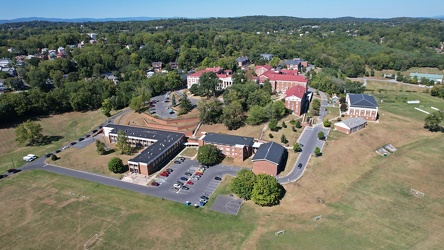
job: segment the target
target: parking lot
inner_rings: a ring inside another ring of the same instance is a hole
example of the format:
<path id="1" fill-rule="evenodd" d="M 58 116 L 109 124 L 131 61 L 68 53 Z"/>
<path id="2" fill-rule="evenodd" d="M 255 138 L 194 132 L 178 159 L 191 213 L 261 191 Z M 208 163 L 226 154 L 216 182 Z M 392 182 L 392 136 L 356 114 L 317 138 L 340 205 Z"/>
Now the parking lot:
<path id="1" fill-rule="evenodd" d="M 149 110 L 150 113 L 154 115 L 154 114 L 161 118 L 169 118 L 173 119 L 178 117 L 177 116 L 176 112 L 171 113 L 170 110 L 173 106 L 171 102 L 171 99 L 169 98 L 170 92 L 168 92 L 161 95 L 154 97 L 151 98 L 151 102 Z M 176 96 L 176 104 L 179 104 L 179 99 L 181 98 L 182 94 L 181 90 L 175 92 Z M 189 99 L 193 105 L 193 106 L 197 106 L 198 99 L 193 98 L 189 98 Z"/>
<path id="2" fill-rule="evenodd" d="M 158 186 L 152 186 L 149 188 L 153 189 L 155 195 L 159 197 L 183 203 L 187 202 L 191 205 L 201 205 L 203 200 L 205 204 L 209 197 L 210 198 L 220 183 L 224 175 L 236 175 L 239 168 L 218 165 L 216 166 L 208 167 L 205 171 L 201 166 L 200 168 L 198 161 L 186 159 L 182 163 L 181 161 L 172 164 L 169 168 L 170 170 L 168 176 L 161 176 L 161 174 L 154 181 L 160 185 Z M 162 173 L 166 170 L 159 172 Z"/>

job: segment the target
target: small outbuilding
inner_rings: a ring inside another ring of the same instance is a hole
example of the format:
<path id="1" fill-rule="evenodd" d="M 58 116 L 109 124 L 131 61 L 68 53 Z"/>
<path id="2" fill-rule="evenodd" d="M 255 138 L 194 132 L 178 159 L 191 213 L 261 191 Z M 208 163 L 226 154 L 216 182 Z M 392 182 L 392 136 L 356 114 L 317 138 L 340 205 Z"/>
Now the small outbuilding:
<path id="1" fill-rule="evenodd" d="M 268 174 L 274 176 L 276 176 L 285 164 L 287 159 L 287 155 L 288 153 L 286 149 L 281 145 L 277 143 L 273 142 L 269 142 L 261 145 L 252 159 L 253 167 L 252 171 L 256 174 Z"/>
<path id="2" fill-rule="evenodd" d="M 359 130 L 363 129 L 367 125 L 367 121 L 364 118 L 360 117 L 356 117 L 354 118 L 350 118 L 341 122 L 335 123 L 334 125 L 334 129 L 341 132 L 348 134 L 350 134 Z"/>

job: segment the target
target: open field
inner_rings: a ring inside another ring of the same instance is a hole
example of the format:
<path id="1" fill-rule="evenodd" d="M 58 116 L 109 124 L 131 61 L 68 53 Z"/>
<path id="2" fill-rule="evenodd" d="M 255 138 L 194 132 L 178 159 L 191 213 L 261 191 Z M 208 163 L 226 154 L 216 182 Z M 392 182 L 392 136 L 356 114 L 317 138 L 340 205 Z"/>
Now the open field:
<path id="1" fill-rule="evenodd" d="M 209 206 L 202 209 L 189 208 L 183 205 L 122 190 L 40 171 L 24 172 L 0 181 L 0 195 L 9 202 L 0 203 L 0 208 L 3 213 L 0 222 L 4 229 L 0 235 L 0 242 L 4 248 L 34 248 L 45 249 L 57 247 L 63 249 L 81 249 L 86 241 L 96 233 L 103 235 L 97 243 L 95 249 L 195 248 L 200 249 L 291 249 L 297 248 L 303 249 L 441 249 L 444 244 L 444 194 L 442 160 L 444 133 L 431 133 L 423 128 L 423 117 L 419 111 L 412 113 L 406 103 L 389 102 L 380 103 L 381 118 L 379 123 L 369 123 L 367 128 L 349 136 L 332 130 L 327 140 L 322 157 L 312 158 L 304 175 L 298 182 L 285 185 L 286 193 L 279 206 L 271 207 L 258 207 L 250 201 L 245 201 L 238 217 L 211 212 Z M 387 91 L 385 99 L 394 101 L 399 94 L 418 95 L 413 97 L 440 107 L 444 102 L 425 93 L 410 93 Z M 397 152 L 383 158 L 375 152 L 377 148 L 391 142 L 397 148 Z M 225 178 L 217 193 L 229 194 L 228 182 Z M 418 198 L 409 194 L 411 187 L 425 193 L 425 198 Z M 275 231 L 286 230 L 284 234 L 275 237 Z M 324 217 L 315 223 L 312 218 L 319 215 Z M 317 202 L 320 197 L 324 203 Z M 207 131 L 215 131 L 208 127 Z"/>
<path id="2" fill-rule="evenodd" d="M 295 142 L 297 142 L 297 140 L 301 134 L 304 128 L 296 128 L 296 132 L 293 132 L 292 129 L 293 124 L 290 123 L 290 120 L 294 118 L 291 116 L 289 116 L 279 120 L 278 125 L 280 128 L 277 132 L 273 131 L 271 131 L 268 127 L 264 134 L 262 138 L 262 139 L 268 141 L 272 142 L 271 141 L 281 144 L 281 136 L 284 134 L 288 141 L 288 146 L 292 147 Z M 288 128 L 282 128 L 282 123 L 284 120 L 287 127 Z M 273 136 L 273 138 L 270 138 L 269 134 L 271 133 Z"/>
<path id="3" fill-rule="evenodd" d="M 339 107 L 326 107 L 327 113 L 324 118 L 324 120 L 326 119 L 330 120 L 335 118 L 339 116 L 340 116 L 340 112 Z"/>
<path id="4" fill-rule="evenodd" d="M 47 163 L 73 169 L 91 172 L 110 176 L 120 178 L 124 175 L 122 174 L 114 174 L 108 170 L 108 162 L 114 157 L 119 157 L 126 165 L 128 160 L 135 157 L 139 153 L 137 152 L 133 153 L 133 155 L 127 155 L 121 154 L 117 151 L 104 155 L 100 155 L 97 153 L 95 143 L 93 143 L 81 149 L 72 147 L 65 150 L 57 154 L 59 159 L 55 161 L 48 159 Z M 113 151 L 115 147 L 114 144 L 110 144 Z"/>
<path id="5" fill-rule="evenodd" d="M 404 92 L 408 91 L 415 92 L 422 92 L 426 90 L 425 88 L 410 84 L 395 83 L 389 82 L 385 82 L 368 80 L 367 83 L 366 89 L 371 89 L 377 92 L 379 91 L 377 90 L 391 91 L 395 91 Z"/>
<path id="6" fill-rule="evenodd" d="M 208 207 L 197 209 L 180 204 L 106 186 L 41 171 L 24 172 L 0 182 L 0 193 L 3 199 L 9 201 L 0 203 L 0 208 L 2 212 L 0 223 L 4 229 L 0 234 L 0 241 L 3 249 L 84 249 L 84 243 L 98 233 L 100 237 L 93 249 L 174 249 L 178 248 L 209 249 L 228 249 L 239 248 L 255 227 L 254 222 L 257 218 L 256 214 L 248 209 L 242 210 L 238 216 L 227 215 L 211 211 Z"/>
<path id="7" fill-rule="evenodd" d="M 42 146 L 35 146 L 31 147 L 18 144 L 15 140 L 15 127 L 18 125 L 12 125 L 9 127 L 0 128 L 0 173 L 4 172 L 7 169 L 13 167 L 13 162 L 17 168 L 18 167 L 25 163 L 22 158 L 24 156 L 31 153 L 40 157 L 61 147 L 69 142 L 79 138 L 104 121 L 107 118 L 99 111 L 83 112 L 73 112 L 36 119 L 36 121 L 42 125 L 44 136 L 48 136 L 52 142 L 49 144 Z"/>
<path id="8" fill-rule="evenodd" d="M 182 156 L 188 157 L 192 157 L 196 156 L 198 151 L 197 152 L 197 148 L 189 147 L 191 148 L 187 148 L 183 150 L 180 154 Z"/>

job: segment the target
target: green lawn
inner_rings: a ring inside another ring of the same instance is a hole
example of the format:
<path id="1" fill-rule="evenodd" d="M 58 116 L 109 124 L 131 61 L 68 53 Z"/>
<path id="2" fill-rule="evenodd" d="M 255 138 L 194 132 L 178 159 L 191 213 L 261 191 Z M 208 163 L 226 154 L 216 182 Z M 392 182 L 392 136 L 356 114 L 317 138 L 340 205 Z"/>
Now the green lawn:
<path id="1" fill-rule="evenodd" d="M 324 120 L 326 119 L 330 120 L 335 118 L 339 116 L 340 116 L 340 111 L 338 107 L 327 107 L 326 110 L 327 110 L 327 114 L 325 115 Z"/>
<path id="2" fill-rule="evenodd" d="M 256 214 L 246 209 L 237 216 L 227 215 L 211 211 L 208 207 L 200 209 L 123 190 L 42 171 L 28 171 L 16 175 L 0 182 L 0 192 L 2 199 L 9 201 L 0 204 L 1 211 L 0 224 L 4 229 L 0 235 L 0 240 L 3 249 L 83 249 L 85 242 L 97 233 L 102 236 L 96 244 L 95 249 L 151 249 L 155 248 L 168 249 L 239 249 L 244 241 L 255 228 Z"/>
<path id="3" fill-rule="evenodd" d="M 43 129 L 43 135 L 54 138 L 52 142 L 49 144 L 41 146 L 31 146 L 19 145 L 15 140 L 15 127 L 19 124 L 12 124 L 7 127 L 0 128 L 0 173 L 4 172 L 7 168 L 18 167 L 25 163 L 22 158 L 26 155 L 31 153 L 41 157 L 45 154 L 53 151 L 67 144 L 71 141 L 75 140 L 87 133 L 93 128 L 103 122 L 106 118 L 101 113 L 99 109 L 98 111 L 84 112 L 73 112 L 60 115 L 53 115 L 35 120 L 36 122 L 41 124 Z"/>

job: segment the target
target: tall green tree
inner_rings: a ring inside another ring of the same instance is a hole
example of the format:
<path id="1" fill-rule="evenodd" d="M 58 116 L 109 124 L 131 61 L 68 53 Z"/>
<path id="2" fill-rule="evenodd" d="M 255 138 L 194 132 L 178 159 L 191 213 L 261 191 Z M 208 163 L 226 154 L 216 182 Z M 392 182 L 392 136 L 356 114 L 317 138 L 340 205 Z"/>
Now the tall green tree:
<path id="1" fill-rule="evenodd" d="M 230 190 L 239 197 L 248 200 L 252 199 L 251 198 L 252 191 L 256 182 L 256 176 L 251 170 L 247 169 L 241 169 L 237 174 L 237 175 L 232 181 L 230 185 Z"/>
<path id="2" fill-rule="evenodd" d="M 96 148 L 97 152 L 101 155 L 104 155 L 106 151 L 106 147 L 104 142 L 100 140 L 97 140 L 96 143 Z"/>
<path id="3" fill-rule="evenodd" d="M 280 59 L 277 57 L 273 57 L 270 61 L 270 65 L 271 67 L 276 68 L 279 64 Z"/>
<path id="4" fill-rule="evenodd" d="M 265 113 L 264 112 L 264 108 L 258 105 L 255 105 L 251 107 L 248 113 L 247 120 L 246 118 L 246 123 L 252 125 L 258 125 L 266 121 L 267 119 L 267 117 Z"/>
<path id="5" fill-rule="evenodd" d="M 144 106 L 143 96 L 139 95 L 132 98 L 130 103 L 129 106 L 132 109 L 137 112 L 141 112 L 140 111 Z"/>
<path id="6" fill-rule="evenodd" d="M 208 97 L 215 96 L 216 92 L 216 88 L 218 85 L 219 79 L 215 73 L 213 72 L 205 72 L 200 76 L 199 81 L 199 92 L 204 96 Z"/>
<path id="7" fill-rule="evenodd" d="M 425 118 L 425 122 L 424 127 L 430 131 L 437 132 L 435 131 L 439 131 L 443 129 L 441 125 L 440 125 L 441 123 L 444 119 L 444 112 L 440 111 L 436 111 L 430 114 Z"/>
<path id="8" fill-rule="evenodd" d="M 16 139 L 19 143 L 23 143 L 27 142 L 28 145 L 34 145 L 41 142 L 42 138 L 43 138 L 42 131 L 42 126 L 38 123 L 30 121 L 32 120 L 27 120 L 27 121 L 19 125 L 15 130 L 16 135 Z"/>
<path id="9" fill-rule="evenodd" d="M 293 151 L 296 152 L 300 152 L 301 151 L 301 147 L 299 143 L 295 142 L 293 146 Z"/>
<path id="10" fill-rule="evenodd" d="M 107 98 L 102 102 L 102 106 L 101 110 L 104 115 L 108 117 L 111 116 L 110 112 L 112 109 L 112 104 L 110 99 L 108 98 Z"/>
<path id="11" fill-rule="evenodd" d="M 201 122 L 205 124 L 213 124 L 222 122 L 223 104 L 217 98 L 213 97 L 212 97 L 208 100 L 201 99 L 198 103 L 199 117 Z"/>
<path id="12" fill-rule="evenodd" d="M 122 173 L 126 171 L 125 165 L 123 163 L 122 159 L 121 159 L 117 157 L 113 157 L 109 162 L 108 164 L 108 168 L 111 172 L 116 173 Z"/>
<path id="13" fill-rule="evenodd" d="M 198 159 L 199 163 L 204 165 L 211 166 L 216 165 L 220 163 L 222 159 L 220 150 L 214 145 L 210 144 L 206 144 L 198 148 L 197 161 Z"/>
<path id="14" fill-rule="evenodd" d="M 275 177 L 265 174 L 260 174 L 256 176 L 256 182 L 252 191 L 251 196 L 251 200 L 257 204 L 263 206 L 267 206 L 278 205 L 282 190 L 280 185 Z"/>
<path id="15" fill-rule="evenodd" d="M 235 130 L 239 128 L 243 125 L 244 119 L 244 114 L 243 109 L 241 104 L 236 100 L 237 101 L 234 101 L 228 105 L 223 109 L 223 122 L 228 129 L 231 130 Z"/>
<path id="16" fill-rule="evenodd" d="M 116 146 L 121 153 L 122 154 L 126 154 L 128 155 L 132 153 L 132 148 L 129 142 L 128 141 L 128 137 L 125 131 L 119 130 L 118 133 L 117 138 L 117 142 Z"/>
<path id="17" fill-rule="evenodd" d="M 179 103 L 180 110 L 179 115 L 184 114 L 186 114 L 191 111 L 192 107 L 193 106 L 191 102 L 188 98 L 186 94 L 184 94 L 181 99 Z"/>

